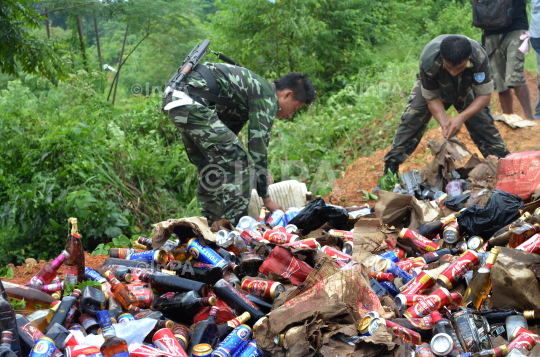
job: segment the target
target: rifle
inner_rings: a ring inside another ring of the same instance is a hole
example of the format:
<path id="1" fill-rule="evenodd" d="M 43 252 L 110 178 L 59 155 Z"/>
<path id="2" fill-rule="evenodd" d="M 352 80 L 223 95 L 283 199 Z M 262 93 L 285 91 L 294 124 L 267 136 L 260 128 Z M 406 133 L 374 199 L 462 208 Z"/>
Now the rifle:
<path id="1" fill-rule="evenodd" d="M 168 82 L 168 86 L 164 92 L 163 99 L 165 99 L 169 93 L 176 89 L 177 85 L 181 83 L 185 78 L 207 53 L 210 41 L 206 39 L 197 45 L 188 55 L 185 59 L 182 64 L 177 71 L 171 78 Z"/>

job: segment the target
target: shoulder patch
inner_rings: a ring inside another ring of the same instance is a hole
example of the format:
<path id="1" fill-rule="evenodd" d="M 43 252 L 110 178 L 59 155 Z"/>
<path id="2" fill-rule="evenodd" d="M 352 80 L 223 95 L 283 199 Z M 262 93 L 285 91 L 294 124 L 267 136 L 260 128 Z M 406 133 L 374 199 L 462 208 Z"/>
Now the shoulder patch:
<path id="1" fill-rule="evenodd" d="M 485 78 L 485 73 L 483 72 L 478 72 L 480 73 L 475 73 L 474 76 L 475 80 L 479 83 L 483 82 Z"/>

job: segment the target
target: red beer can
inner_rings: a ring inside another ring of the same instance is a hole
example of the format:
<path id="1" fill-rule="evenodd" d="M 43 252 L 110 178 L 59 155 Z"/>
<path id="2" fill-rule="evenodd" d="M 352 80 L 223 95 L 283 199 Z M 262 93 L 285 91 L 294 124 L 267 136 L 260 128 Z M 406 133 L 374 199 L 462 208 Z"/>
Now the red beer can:
<path id="1" fill-rule="evenodd" d="M 412 343 L 416 345 L 421 344 L 421 336 L 416 332 L 395 323 L 386 319 L 383 319 L 387 327 L 391 328 L 393 333 L 402 339 L 405 343 Z"/>
<path id="2" fill-rule="evenodd" d="M 276 230 L 268 230 L 264 232 L 263 238 L 275 244 L 282 244 L 294 242 L 300 239 L 301 238 L 297 235 L 291 234 L 285 232 L 281 232 Z"/>
<path id="3" fill-rule="evenodd" d="M 430 315 L 429 315 L 419 318 L 408 318 L 409 323 L 413 326 L 420 329 L 425 330 L 432 330 L 432 329 L 434 325 L 433 321 Z"/>
<path id="4" fill-rule="evenodd" d="M 164 328 L 157 331 L 152 338 L 152 342 L 157 348 L 170 354 L 175 357 L 188 357 L 186 353 L 174 336 L 173 332 L 169 328 Z"/>
<path id="5" fill-rule="evenodd" d="M 422 267 L 426 265 L 426 264 L 425 260 L 421 257 L 416 257 L 418 258 L 412 258 L 394 263 L 403 270 L 407 272 L 410 272 L 413 268 L 418 267 Z"/>
<path id="6" fill-rule="evenodd" d="M 404 315 L 408 318 L 415 318 L 422 317 L 428 315 L 433 311 L 436 311 L 443 307 L 448 305 L 452 303 L 451 296 L 450 292 L 446 288 L 441 288 L 428 295 L 425 299 L 418 302 L 414 305 L 410 307 L 405 311 Z"/>
<path id="7" fill-rule="evenodd" d="M 404 310 L 402 309 L 407 308 L 412 306 L 418 302 L 425 299 L 427 297 L 426 295 L 408 294 L 397 294 L 395 298 L 395 302 L 399 310 Z"/>
<path id="8" fill-rule="evenodd" d="M 128 289 L 134 294 L 137 299 L 138 303 L 138 307 L 144 309 L 150 308 L 153 300 L 153 293 L 146 283 L 137 282 L 135 283 L 127 284 Z"/>
<path id="9" fill-rule="evenodd" d="M 352 240 L 354 235 L 354 233 L 349 231 L 343 230 L 332 229 L 328 231 L 328 233 L 329 235 L 340 236 L 344 238 L 346 240 Z"/>
<path id="10" fill-rule="evenodd" d="M 240 236 L 249 247 L 251 245 L 253 240 L 265 242 L 263 243 L 269 243 L 267 240 L 263 239 L 261 234 L 257 231 L 246 229 L 241 232 Z"/>
<path id="11" fill-rule="evenodd" d="M 309 239 L 298 240 L 294 242 L 285 244 L 282 245 L 284 246 L 291 247 L 299 249 L 314 249 L 318 250 L 322 247 L 320 245 L 315 238 L 307 238 Z"/>
<path id="12" fill-rule="evenodd" d="M 277 245 L 263 263 L 259 269 L 259 273 L 267 275 L 272 271 L 284 277 L 290 279 L 292 284 L 297 285 L 301 285 L 313 269 L 313 268 L 303 261 L 297 259 L 294 255 L 284 248 Z"/>
<path id="13" fill-rule="evenodd" d="M 398 236 L 401 238 L 410 238 L 417 247 L 423 251 L 426 252 L 434 251 L 439 249 L 438 244 L 425 237 L 424 237 L 408 228 L 403 228 Z"/>
<path id="14" fill-rule="evenodd" d="M 129 355 L 131 357 L 160 357 L 164 356 L 169 357 L 175 356 L 174 355 L 164 351 L 144 345 L 139 345 L 130 352 Z"/>
<path id="15" fill-rule="evenodd" d="M 245 279 L 242 283 L 242 289 L 249 292 L 250 294 L 269 300 L 273 300 L 277 298 L 280 294 L 286 290 L 283 284 L 273 281 L 267 280 L 263 280 Z"/>
<path id="16" fill-rule="evenodd" d="M 451 303 L 447 308 L 451 310 L 454 309 L 460 306 L 462 301 L 462 295 L 459 293 L 455 292 L 451 292 L 451 298 L 452 302 Z"/>
<path id="17" fill-rule="evenodd" d="M 518 335 L 509 343 L 507 347 L 509 352 L 510 351 L 515 348 L 522 348 L 531 351 L 536 344 L 536 340 L 534 339 L 538 337 L 538 335 L 533 334 L 529 332 L 530 333 L 522 333 Z"/>
<path id="18" fill-rule="evenodd" d="M 414 356 L 421 357 L 436 357 L 432 351 L 431 348 L 427 347 L 419 347 L 416 351 L 416 355 Z"/>
<path id="19" fill-rule="evenodd" d="M 419 274 L 408 284 L 405 287 L 401 292 L 401 294 L 421 294 L 429 289 L 434 286 L 436 282 L 434 278 L 427 272 L 424 271 Z"/>
<path id="20" fill-rule="evenodd" d="M 287 232 L 285 227 L 278 225 L 279 226 L 275 226 L 274 229 L 275 230 L 277 231 L 286 233 Z"/>
<path id="21" fill-rule="evenodd" d="M 322 252 L 337 260 L 348 262 L 352 260 L 352 256 L 349 255 L 341 251 L 330 246 L 325 246 L 321 249 L 321 253 Z"/>
<path id="22" fill-rule="evenodd" d="M 391 282 L 394 280 L 394 275 L 391 273 L 382 273 L 369 270 L 371 277 L 377 279 L 378 282 L 382 282 L 386 281 Z"/>
<path id="23" fill-rule="evenodd" d="M 507 333 L 510 333 L 508 340 L 512 341 L 513 340 L 519 335 L 523 333 L 530 334 L 528 335 L 537 336 L 534 338 L 538 338 L 538 335 L 533 333 L 533 332 L 524 328 L 520 326 L 517 327 L 513 330 L 515 331 L 507 331 Z"/>
<path id="24" fill-rule="evenodd" d="M 479 263 L 478 255 L 475 251 L 469 250 L 462 254 L 459 258 L 447 267 L 438 277 L 437 282 L 439 285 L 448 289 L 452 289 L 455 283 L 466 273 Z"/>
<path id="25" fill-rule="evenodd" d="M 535 234 L 516 248 L 516 249 L 536 254 L 540 254 L 540 234 Z"/>
<path id="26" fill-rule="evenodd" d="M 77 346 L 69 346 L 65 347 L 64 352 L 64 357 L 68 357 L 89 356 L 96 355 L 101 353 L 100 348 L 95 346 L 79 345 L 75 345 Z"/>

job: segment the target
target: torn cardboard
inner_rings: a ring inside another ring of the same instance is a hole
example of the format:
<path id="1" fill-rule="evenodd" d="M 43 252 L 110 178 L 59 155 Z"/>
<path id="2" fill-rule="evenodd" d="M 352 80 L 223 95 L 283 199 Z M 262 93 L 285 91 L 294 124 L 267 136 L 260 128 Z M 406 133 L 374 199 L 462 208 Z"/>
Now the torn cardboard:
<path id="1" fill-rule="evenodd" d="M 215 242 L 215 237 L 208 227 L 208 223 L 206 217 L 189 217 L 191 218 L 171 219 L 154 224 L 153 229 L 152 248 L 156 249 L 162 246 L 172 235 L 176 227 L 181 227 L 185 235 L 199 238 L 201 244 L 206 245 L 209 243 Z"/>

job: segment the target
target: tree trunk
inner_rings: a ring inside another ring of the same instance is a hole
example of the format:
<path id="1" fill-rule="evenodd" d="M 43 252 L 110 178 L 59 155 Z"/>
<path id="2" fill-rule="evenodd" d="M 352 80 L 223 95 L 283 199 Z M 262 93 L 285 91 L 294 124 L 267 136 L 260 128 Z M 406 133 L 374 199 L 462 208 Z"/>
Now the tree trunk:
<path id="1" fill-rule="evenodd" d="M 77 16 L 78 32 L 79 36 L 80 44 L 83 60 L 83 64 L 86 71 L 88 72 L 87 60 L 86 55 L 84 43 L 83 38 L 81 21 L 80 20 L 80 16 Z"/>
<path id="2" fill-rule="evenodd" d="M 97 20 L 95 16 L 93 19 L 94 23 L 95 35 L 96 39 L 96 43 L 98 55 L 100 72 L 101 70 L 102 72 L 103 68 L 101 53 L 100 48 L 99 35 L 98 31 Z"/>
<path id="3" fill-rule="evenodd" d="M 47 38 L 50 39 L 50 29 L 48 15 L 47 13 L 45 16 L 45 22 L 46 28 Z M 45 10 L 46 12 L 46 9 Z"/>
<path id="4" fill-rule="evenodd" d="M 124 51 L 126 40 L 128 32 L 129 24 L 126 27 L 125 35 L 124 37 L 123 44 L 121 52 L 120 57 L 118 68 L 118 70 L 116 78 L 117 78 L 115 83 L 113 97 L 112 101 L 112 105 L 114 106 L 116 94 L 117 87 L 119 80 L 120 73 L 122 65 L 122 59 Z"/>

